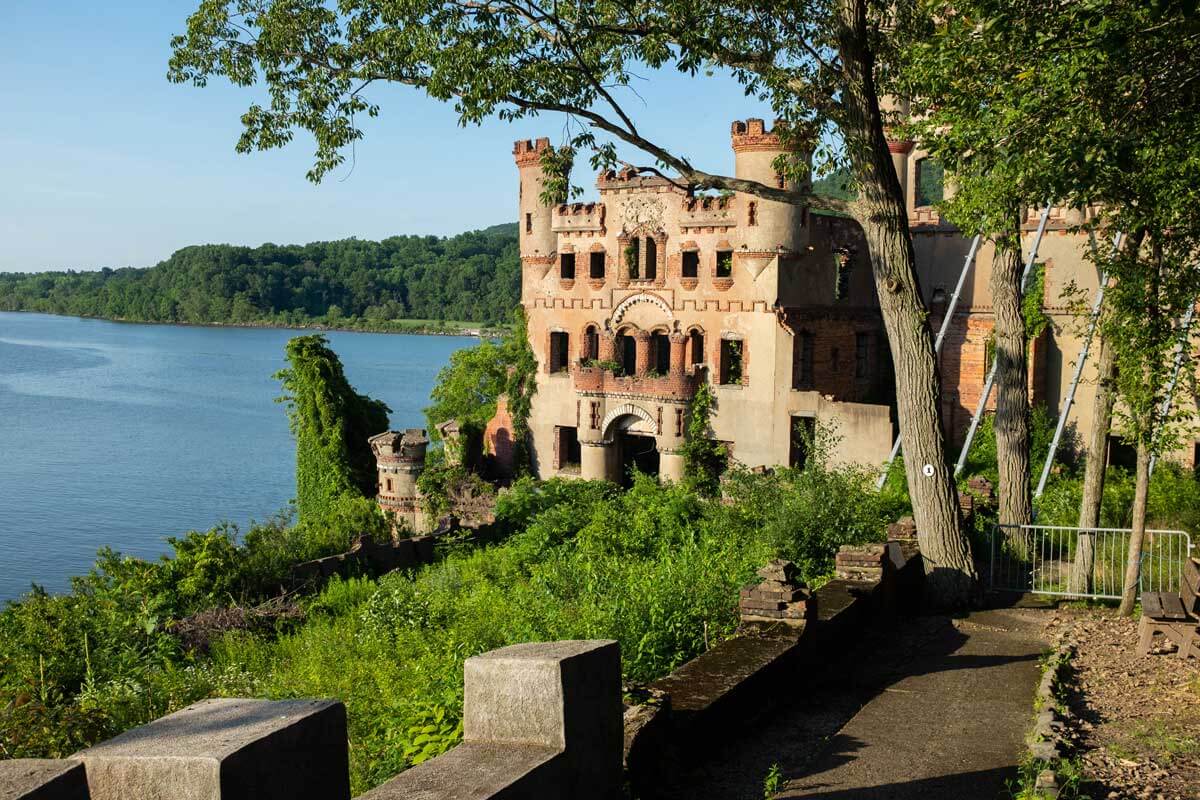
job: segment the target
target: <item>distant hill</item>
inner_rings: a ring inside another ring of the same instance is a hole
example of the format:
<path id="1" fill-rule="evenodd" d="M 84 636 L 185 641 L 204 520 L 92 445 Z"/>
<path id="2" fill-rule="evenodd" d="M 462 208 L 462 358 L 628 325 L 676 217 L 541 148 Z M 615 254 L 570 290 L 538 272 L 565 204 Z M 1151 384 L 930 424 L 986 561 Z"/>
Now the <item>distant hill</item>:
<path id="1" fill-rule="evenodd" d="M 0 310 L 43 312 L 134 321 L 213 324 L 328 325 L 385 329 L 398 320 L 457 320 L 489 324 L 506 321 L 519 299 L 520 273 L 516 223 L 507 223 L 450 237 L 399 236 L 377 241 L 353 239 L 295 245 L 238 246 L 215 244 L 185 247 L 154 267 L 80 272 L 0 273 Z"/>
<path id="2" fill-rule="evenodd" d="M 813 191 L 816 195 L 843 200 L 852 200 L 856 195 L 851 189 L 851 176 L 848 170 L 840 169 L 813 181 Z"/>

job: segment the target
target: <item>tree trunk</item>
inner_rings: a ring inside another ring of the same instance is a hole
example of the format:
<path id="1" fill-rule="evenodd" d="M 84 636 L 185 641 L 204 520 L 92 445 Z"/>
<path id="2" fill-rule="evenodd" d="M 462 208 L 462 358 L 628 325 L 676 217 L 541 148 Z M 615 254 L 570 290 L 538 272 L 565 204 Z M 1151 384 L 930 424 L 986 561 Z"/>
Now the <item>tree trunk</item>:
<path id="1" fill-rule="evenodd" d="M 1145 530 L 1149 477 L 1150 450 L 1143 437 L 1139 439 L 1137 451 L 1135 490 L 1132 512 L 1133 516 L 1132 527 L 1122 594 L 1119 610 L 1120 616 L 1131 616 L 1137 599 L 1138 582 Z"/>
<path id="2" fill-rule="evenodd" d="M 990 284 L 994 315 L 996 412 L 994 421 L 999 479 L 998 489 L 999 523 L 1004 527 L 1006 538 L 1015 545 L 1024 546 L 1026 539 L 1018 526 L 1029 525 L 1032 519 L 1029 454 L 1029 415 L 1026 326 L 1022 311 L 1022 265 L 1020 238 L 1020 213 L 1013 222 L 1016 228 L 997 239 Z"/>
<path id="3" fill-rule="evenodd" d="M 940 381 L 926 311 L 919 290 L 906 205 L 888 148 L 874 80 L 874 55 L 869 46 L 866 0 L 840 0 L 839 50 L 842 58 L 845 80 L 843 132 L 861 190 L 855 213 L 866 234 L 877 292 L 895 368 L 897 410 L 904 449 L 904 464 L 925 571 L 926 604 L 937 607 L 961 607 L 971 604 L 979 592 L 968 540 L 962 530 L 957 492 L 946 457 L 940 415 Z"/>
<path id="4" fill-rule="evenodd" d="M 1082 531 L 1098 527 L 1106 472 L 1108 438 L 1116 395 L 1114 386 L 1116 366 L 1115 349 L 1101 336 L 1099 340 L 1098 372 L 1091 428 L 1088 436 L 1081 506 L 1078 525 L 1081 531 L 1077 537 L 1075 554 L 1068 580 L 1068 591 L 1077 594 L 1091 593 L 1093 586 L 1095 536 Z"/>

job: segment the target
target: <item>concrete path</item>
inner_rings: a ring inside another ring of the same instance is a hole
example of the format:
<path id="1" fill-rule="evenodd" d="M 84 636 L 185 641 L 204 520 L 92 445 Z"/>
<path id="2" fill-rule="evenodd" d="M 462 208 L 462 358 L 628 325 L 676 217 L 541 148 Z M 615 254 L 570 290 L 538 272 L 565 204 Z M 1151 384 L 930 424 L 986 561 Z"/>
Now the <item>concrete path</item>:
<path id="1" fill-rule="evenodd" d="M 773 764 L 778 764 L 784 781 L 776 798 L 819 798 L 823 800 L 990 799 L 1010 797 L 1005 787 L 1015 776 L 1033 716 L 1032 700 L 1040 675 L 1038 660 L 1047 647 L 1040 637 L 1044 612 L 1014 609 L 975 612 L 963 620 L 937 616 L 898 620 L 872 631 L 861 643 L 831 665 L 824 677 L 798 682 L 793 696 L 780 698 L 780 707 L 746 731 L 740 732 L 670 791 L 670 796 L 758 800 L 763 797 L 763 780 Z"/>

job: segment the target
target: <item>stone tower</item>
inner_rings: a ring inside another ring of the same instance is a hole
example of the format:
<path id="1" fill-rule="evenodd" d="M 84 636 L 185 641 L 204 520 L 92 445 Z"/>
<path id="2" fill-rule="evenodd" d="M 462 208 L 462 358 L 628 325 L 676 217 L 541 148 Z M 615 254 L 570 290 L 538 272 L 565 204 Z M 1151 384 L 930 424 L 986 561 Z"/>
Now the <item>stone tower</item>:
<path id="1" fill-rule="evenodd" d="M 535 140 L 516 141 L 514 145 L 513 154 L 519 173 L 519 251 L 522 263 L 523 288 L 531 286 L 544 277 L 554 265 L 557 239 L 552 227 L 556 204 L 543 203 L 541 196 L 547 180 L 541 161 L 543 154 L 551 148 L 549 138 L 539 138 Z"/>
<path id="2" fill-rule="evenodd" d="M 426 517 L 423 512 L 417 481 L 425 466 L 426 451 L 429 441 L 425 430 L 413 428 L 403 432 L 389 431 L 370 437 L 369 442 L 376 457 L 378 470 L 378 501 L 382 511 L 394 513 L 398 522 L 402 521 L 412 533 L 425 533 L 428 528 Z"/>
<path id="3" fill-rule="evenodd" d="M 802 206 L 769 200 L 744 194 L 741 198 L 744 218 L 740 221 L 743 227 L 742 240 L 744 249 L 752 253 L 776 251 L 780 248 L 796 253 L 808 244 L 805 210 Z M 735 156 L 735 176 L 782 189 L 793 191 L 799 188 L 796 181 L 784 178 L 775 170 L 775 159 L 788 152 L 797 152 L 797 148 L 784 144 L 777 127 L 768 131 L 762 119 L 751 118 L 744 121 L 733 121 L 731 128 L 731 143 Z M 806 161 L 809 154 L 801 153 L 799 157 Z"/>

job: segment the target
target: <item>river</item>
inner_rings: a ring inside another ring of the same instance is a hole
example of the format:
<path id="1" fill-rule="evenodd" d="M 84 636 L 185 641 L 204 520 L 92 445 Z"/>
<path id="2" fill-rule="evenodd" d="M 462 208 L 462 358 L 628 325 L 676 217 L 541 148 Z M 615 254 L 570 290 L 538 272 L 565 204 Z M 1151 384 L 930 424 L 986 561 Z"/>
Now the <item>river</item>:
<path id="1" fill-rule="evenodd" d="M 151 558 L 166 551 L 165 537 L 227 521 L 242 526 L 284 510 L 294 495 L 294 447 L 283 406 L 274 402 L 282 390 L 272 374 L 284 366 L 283 348 L 288 338 L 310 332 L 281 329 L 221 328 L 131 324 L 36 314 L 0 312 L 0 601 L 20 596 L 35 582 L 52 592 L 67 590 L 70 576 L 88 571 L 98 548 L 106 545 L 127 554 Z M 354 388 L 390 405 L 392 428 L 425 427 L 423 412 L 437 373 L 454 351 L 475 342 L 461 337 L 333 332 L 327 335 Z"/>

